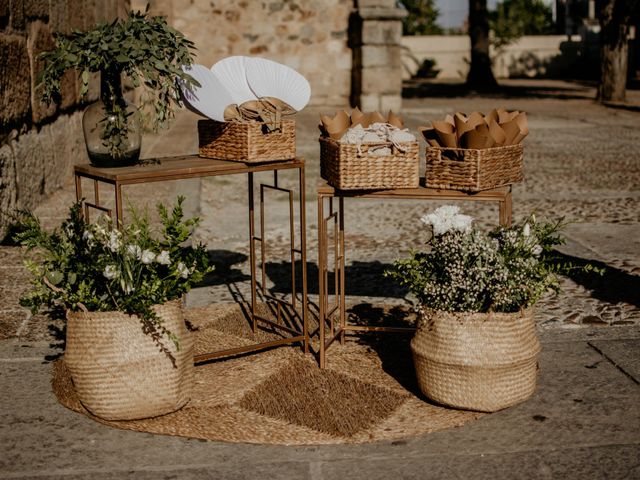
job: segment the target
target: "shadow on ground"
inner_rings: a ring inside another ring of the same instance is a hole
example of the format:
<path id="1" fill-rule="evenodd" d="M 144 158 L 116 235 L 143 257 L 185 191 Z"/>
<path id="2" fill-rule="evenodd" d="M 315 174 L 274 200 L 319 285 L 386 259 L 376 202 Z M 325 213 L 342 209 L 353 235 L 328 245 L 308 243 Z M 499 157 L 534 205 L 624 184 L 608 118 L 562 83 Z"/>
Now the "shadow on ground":
<path id="1" fill-rule="evenodd" d="M 506 85 L 502 84 L 492 90 L 479 92 L 469 89 L 465 83 L 440 82 L 431 80 L 417 79 L 404 81 L 402 94 L 403 98 L 420 98 L 433 97 L 448 98 L 481 96 L 485 98 L 549 98 L 561 100 L 592 98 L 594 94 L 589 85 L 575 83 L 571 87 L 542 85 Z"/>
<path id="2" fill-rule="evenodd" d="M 567 274 L 568 277 L 591 291 L 591 296 L 600 300 L 613 304 L 624 302 L 640 307 L 640 277 L 633 275 L 602 262 L 593 260 L 587 260 L 582 258 L 556 252 L 560 261 L 574 265 L 579 268 Z M 590 264 L 602 272 L 592 271 L 583 271 L 583 267 Z"/>
<path id="3" fill-rule="evenodd" d="M 346 295 L 351 296 L 404 298 L 408 292 L 406 288 L 401 287 L 393 280 L 384 276 L 384 272 L 393 266 L 390 264 L 377 261 L 363 262 L 355 261 L 345 267 Z M 291 262 L 268 262 L 265 269 L 269 280 L 273 282 L 272 293 L 287 293 L 291 291 L 290 279 L 291 275 Z M 318 277 L 318 268 L 315 263 L 307 262 L 307 286 L 309 294 L 319 294 Z M 296 260 L 296 290 L 300 292 L 302 287 L 301 276 L 301 262 Z M 329 272 L 328 278 L 329 292 L 334 294 L 335 278 L 333 272 Z"/>

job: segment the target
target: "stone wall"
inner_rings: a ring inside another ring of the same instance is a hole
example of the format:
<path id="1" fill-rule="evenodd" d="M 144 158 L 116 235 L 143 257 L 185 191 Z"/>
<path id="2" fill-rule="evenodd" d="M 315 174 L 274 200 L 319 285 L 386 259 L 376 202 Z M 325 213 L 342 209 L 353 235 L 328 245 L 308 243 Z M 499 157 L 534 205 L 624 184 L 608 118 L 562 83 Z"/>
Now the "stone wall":
<path id="1" fill-rule="evenodd" d="M 580 36 L 575 36 L 569 41 L 565 35 L 552 35 L 548 36 L 523 36 L 511 44 L 499 50 L 491 48 L 491 56 L 493 60 L 493 71 L 496 78 L 545 76 L 552 77 L 561 77 L 572 71 L 580 60 Z M 470 39 L 465 35 L 441 36 L 402 36 L 402 54 L 403 78 L 407 79 L 414 75 L 424 60 L 428 58 L 436 61 L 436 69 L 440 70 L 437 78 L 465 79 L 469 68 Z"/>
<path id="2" fill-rule="evenodd" d="M 310 105 L 344 106 L 348 103 L 351 89 L 352 52 L 348 44 L 348 30 L 349 18 L 354 8 L 354 0 L 273 0 L 269 1 L 249 0 L 217 0 L 205 1 L 179 0 L 150 0 L 152 13 L 165 15 L 171 24 L 195 43 L 198 49 L 196 61 L 207 66 L 226 56 L 235 55 L 263 56 L 288 65 L 297 70 L 311 82 L 312 90 Z M 143 8 L 148 0 L 132 0 L 132 8 Z"/>
<path id="3" fill-rule="evenodd" d="M 62 101 L 60 105 L 44 106 L 39 100 L 40 91 L 36 86 L 36 79 L 43 66 L 37 58 L 39 53 L 53 48 L 53 34 L 67 34 L 76 29 L 84 29 L 101 20 L 110 20 L 127 8 L 127 2 L 122 0 L 0 0 L 0 213 L 20 208 L 32 208 L 50 193 L 65 185 L 71 177 L 72 165 L 86 159 L 81 124 L 80 102 L 76 75 L 69 71 L 62 82 Z M 5 215 L 0 215 L 0 240 L 7 220 Z"/>

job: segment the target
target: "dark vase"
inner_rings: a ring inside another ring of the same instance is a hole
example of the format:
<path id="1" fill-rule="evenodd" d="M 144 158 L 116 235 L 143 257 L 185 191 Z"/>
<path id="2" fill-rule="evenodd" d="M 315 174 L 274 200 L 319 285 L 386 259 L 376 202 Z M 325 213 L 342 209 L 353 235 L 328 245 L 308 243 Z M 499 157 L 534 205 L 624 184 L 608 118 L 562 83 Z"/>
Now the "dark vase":
<path id="1" fill-rule="evenodd" d="M 88 156 L 92 165 L 99 167 L 116 167 L 132 165 L 139 160 L 141 144 L 141 129 L 140 114 L 136 108 L 126 102 L 123 95 L 121 83 L 121 72 L 116 70 L 101 71 L 100 94 L 100 99 L 86 108 L 83 117 L 83 129 Z"/>

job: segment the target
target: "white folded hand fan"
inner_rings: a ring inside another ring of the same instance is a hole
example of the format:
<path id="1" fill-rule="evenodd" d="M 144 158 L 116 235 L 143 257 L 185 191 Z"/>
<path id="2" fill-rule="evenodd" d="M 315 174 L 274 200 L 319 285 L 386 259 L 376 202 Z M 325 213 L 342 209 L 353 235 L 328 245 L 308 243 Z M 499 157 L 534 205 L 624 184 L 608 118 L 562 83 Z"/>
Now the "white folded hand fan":
<path id="1" fill-rule="evenodd" d="M 246 69 L 246 61 L 248 57 L 238 56 L 232 56 L 220 60 L 211 67 L 211 71 L 216 78 L 229 93 L 233 99 L 233 103 L 239 106 L 246 102 L 258 99 L 248 85 Z"/>
<path id="2" fill-rule="evenodd" d="M 309 82 L 299 73 L 293 69 L 277 62 L 257 57 L 245 57 L 245 62 L 246 78 L 249 86 L 257 98 L 266 98 L 277 99 L 285 103 L 291 107 L 296 111 L 302 110 L 307 104 L 310 98 L 311 92 Z"/>
<path id="3" fill-rule="evenodd" d="M 191 76 L 200 83 L 200 87 L 194 86 L 187 86 L 185 82 L 181 80 L 179 83 L 185 100 L 190 106 L 203 115 L 212 119 L 223 122 L 225 121 L 225 111 L 228 106 L 235 103 L 229 92 L 222 84 L 212 73 L 210 69 L 202 65 L 196 64 L 189 66 L 183 66 L 183 71 Z"/>
<path id="4" fill-rule="evenodd" d="M 303 109 L 310 99 L 310 86 L 307 80 L 292 68 L 267 59 L 254 57 L 232 56 L 219 61 L 210 69 L 198 64 L 183 67 L 183 71 L 194 78 L 201 86 L 188 85 L 183 79 L 178 79 L 185 103 L 199 113 L 216 121 L 245 120 L 260 119 L 265 122 L 273 121 L 279 123 L 280 116 L 294 113 Z"/>

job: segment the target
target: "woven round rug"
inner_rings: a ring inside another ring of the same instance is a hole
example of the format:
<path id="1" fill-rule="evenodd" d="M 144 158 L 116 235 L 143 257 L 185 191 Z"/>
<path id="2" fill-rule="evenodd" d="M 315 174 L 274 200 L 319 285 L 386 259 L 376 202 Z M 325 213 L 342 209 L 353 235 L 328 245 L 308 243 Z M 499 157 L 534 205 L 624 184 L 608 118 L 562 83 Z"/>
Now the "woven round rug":
<path id="1" fill-rule="evenodd" d="M 66 407 L 112 427 L 151 433 L 230 442 L 291 445 L 361 443 L 407 438 L 462 425 L 485 414 L 452 409 L 432 404 L 420 393 L 415 376 L 409 344 L 410 335 L 397 334 L 350 336 L 343 346 L 337 341 L 329 348 L 327 369 L 318 368 L 314 355 L 304 355 L 297 345 L 219 360 L 196 366 L 194 391 L 190 402 L 179 411 L 159 417 L 133 421 L 105 421 L 90 414 L 78 400 L 63 357 L 53 364 L 52 388 L 59 402 Z M 277 338 L 279 334 L 272 331 L 259 331 L 254 337 L 244 307 L 236 304 L 187 310 L 187 318 L 196 334 L 196 354 Z M 393 322 L 410 320 L 408 312 L 395 307 L 370 305 L 350 310 L 351 322 L 368 321 L 367 316 Z M 259 314 L 274 316 L 268 306 L 261 305 Z M 294 321 L 285 317 L 281 320 L 285 323 Z"/>

